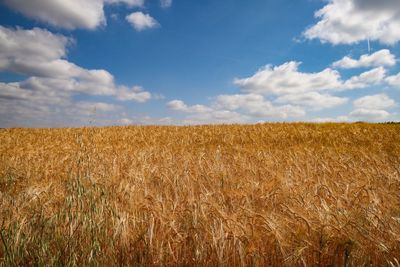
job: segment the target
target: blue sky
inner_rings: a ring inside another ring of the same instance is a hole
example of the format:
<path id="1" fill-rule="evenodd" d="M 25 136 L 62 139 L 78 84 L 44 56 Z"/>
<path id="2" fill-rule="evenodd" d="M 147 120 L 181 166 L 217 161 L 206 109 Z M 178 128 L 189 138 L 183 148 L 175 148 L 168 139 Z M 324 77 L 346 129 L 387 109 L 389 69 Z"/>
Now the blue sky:
<path id="1" fill-rule="evenodd" d="M 397 0 L 382 0 L 378 6 L 373 0 L 289 1 L 256 0 L 250 1 L 228 0 L 215 1 L 151 0 L 33 0 L 28 3 L 22 0 L 4 0 L 0 7 L 0 127 L 26 126 L 31 127 L 49 127 L 95 125 L 152 124 L 250 123 L 266 121 L 399 121 L 400 83 L 399 51 L 400 31 L 400 7 Z"/>

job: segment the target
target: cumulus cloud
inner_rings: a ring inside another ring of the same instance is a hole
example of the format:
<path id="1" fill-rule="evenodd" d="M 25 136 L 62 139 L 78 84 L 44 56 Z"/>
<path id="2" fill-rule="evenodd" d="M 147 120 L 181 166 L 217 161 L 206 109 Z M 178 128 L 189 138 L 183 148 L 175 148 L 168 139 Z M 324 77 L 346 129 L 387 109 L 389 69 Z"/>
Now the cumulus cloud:
<path id="1" fill-rule="evenodd" d="M 128 87 L 124 86 L 120 86 L 117 91 L 117 99 L 123 101 L 127 101 L 131 100 L 142 103 L 146 102 L 152 98 L 152 96 L 150 92 L 144 91 L 144 89 L 140 86 L 135 86 L 130 89 Z"/>
<path id="2" fill-rule="evenodd" d="M 28 17 L 42 21 L 54 26 L 69 29 L 83 28 L 84 29 L 93 29 L 106 23 L 104 12 L 104 5 L 114 3 L 124 3 L 130 6 L 143 6 L 144 0 L 84 0 L 86 1 L 78 0 L 31 0 L 27 1 L 23 0 L 4 0 L 5 4 L 12 9 L 21 13 Z"/>
<path id="3" fill-rule="evenodd" d="M 15 29 L 10 29 L 0 26 L 0 71 L 7 71 L 32 76 L 24 81 L 13 83 L 13 86 L 21 89 L 51 91 L 60 91 L 79 93 L 97 95 L 114 95 L 119 93 L 119 98 L 125 100 L 130 98 L 139 102 L 147 100 L 151 97 L 150 93 L 144 91 L 138 87 L 133 88 L 132 92 L 115 84 L 113 75 L 107 71 L 102 69 L 86 69 L 79 66 L 64 59 L 66 55 L 66 47 L 71 41 L 67 38 L 61 35 L 55 35 L 46 30 L 35 28 L 31 30 Z"/>
<path id="4" fill-rule="evenodd" d="M 197 104 L 192 106 L 190 106 L 186 105 L 183 101 L 179 100 L 173 100 L 169 102 L 168 101 L 167 106 L 171 109 L 176 111 L 180 111 L 188 113 L 203 113 L 212 111 L 212 108 L 202 105 Z"/>
<path id="5" fill-rule="evenodd" d="M 289 94 L 278 97 L 276 100 L 277 103 L 286 103 L 303 106 L 308 107 L 314 110 L 319 110 L 323 109 L 330 108 L 344 104 L 348 101 L 348 98 L 342 97 L 333 96 L 328 94 L 322 94 L 318 92 L 309 92 L 301 94 Z"/>
<path id="6" fill-rule="evenodd" d="M 268 65 L 258 71 L 251 77 L 239 79 L 235 79 L 234 83 L 240 87 L 242 91 L 250 93 L 269 95 L 301 94 L 311 92 L 333 90 L 347 90 L 360 88 L 364 88 L 372 84 L 375 84 L 383 80 L 385 74 L 385 70 L 382 66 L 353 77 L 348 80 L 343 81 L 338 71 L 328 68 L 320 72 L 311 73 L 301 72 L 298 69 L 300 62 L 291 61 L 275 67 Z"/>
<path id="7" fill-rule="evenodd" d="M 65 115 L 72 114 L 71 110 L 81 111 L 81 115 L 87 115 L 87 105 L 78 105 L 73 101 L 73 96 L 80 95 L 110 96 L 118 100 L 130 100 L 138 102 L 145 102 L 151 98 L 151 94 L 138 87 L 129 89 L 125 86 L 116 84 L 113 75 L 102 69 L 85 69 L 65 59 L 67 52 L 67 47 L 72 41 L 64 36 L 53 34 L 46 30 L 35 28 L 31 30 L 11 29 L 0 26 L 0 71 L 4 71 L 22 74 L 29 77 L 24 80 L 8 83 L 0 83 L 0 113 L 2 118 L 0 123 L 7 124 L 20 121 L 36 121 L 40 125 L 44 124 L 38 121 L 60 116 L 60 120 L 65 121 Z M 113 109 L 104 110 L 106 106 L 99 104 L 98 109 L 112 113 Z"/>
<path id="8" fill-rule="evenodd" d="M 390 115 L 390 113 L 384 110 L 366 109 L 362 108 L 354 110 L 350 113 L 350 117 L 355 118 L 360 120 L 371 121 L 376 121 L 383 120 L 389 117 Z"/>
<path id="9" fill-rule="evenodd" d="M 374 95 L 370 95 L 359 98 L 354 101 L 353 104 L 355 108 L 349 115 L 352 118 L 360 120 L 373 121 L 380 121 L 386 119 L 392 115 L 386 109 L 392 108 L 396 106 L 396 102 L 385 94 L 378 94 Z"/>
<path id="10" fill-rule="evenodd" d="M 370 95 L 359 98 L 355 100 L 353 104 L 357 108 L 372 109 L 374 110 L 391 108 L 395 106 L 396 104 L 394 100 L 389 97 L 385 94 L 378 94 L 374 95 Z"/>
<path id="11" fill-rule="evenodd" d="M 400 6 L 398 0 L 382 0 L 378 1 L 372 0 L 329 0 L 329 3 L 314 14 L 319 21 L 304 32 L 304 36 L 309 39 L 319 39 L 323 42 L 328 42 L 334 44 L 352 44 L 360 41 L 369 39 L 378 41 L 385 44 L 394 44 L 400 40 Z"/>
<path id="12" fill-rule="evenodd" d="M 248 116 L 229 110 L 215 109 L 207 106 L 201 105 L 197 105 L 189 106 L 180 100 L 174 100 L 167 103 L 167 107 L 173 110 L 182 112 L 190 114 L 181 122 L 188 124 L 203 124 L 226 123 L 242 123 L 246 122 L 249 118 Z"/>
<path id="13" fill-rule="evenodd" d="M 279 106 L 275 106 L 269 101 L 265 100 L 262 95 L 252 94 L 237 94 L 233 95 L 221 95 L 217 96 L 215 106 L 219 108 L 230 110 L 241 110 L 254 117 L 259 117 L 277 119 L 285 119 L 291 117 L 300 117 L 305 115 L 305 111 L 301 108 L 297 106 L 287 105 Z"/>
<path id="14" fill-rule="evenodd" d="M 379 67 L 362 73 L 360 75 L 351 77 L 350 79 L 344 82 L 342 86 L 337 89 L 346 90 L 362 88 L 363 88 L 380 83 L 380 82 L 384 81 L 386 73 L 386 71 L 383 67 Z"/>
<path id="15" fill-rule="evenodd" d="M 391 86 L 400 88 L 400 73 L 399 73 L 396 75 L 390 76 L 385 79 L 386 82 Z"/>
<path id="16" fill-rule="evenodd" d="M 267 95 L 277 95 L 293 93 L 300 93 L 310 91 L 317 91 L 340 87 L 342 83 L 341 84 L 340 74 L 335 70 L 328 68 L 320 72 L 312 73 L 307 73 L 299 72 L 298 69 L 300 62 L 291 61 L 275 67 L 268 65 L 260 69 L 251 77 L 240 79 L 235 79 L 234 83 L 240 87 L 244 92 L 248 92 Z"/>
<path id="17" fill-rule="evenodd" d="M 363 55 L 358 59 L 354 59 L 347 56 L 340 60 L 333 63 L 332 66 L 338 68 L 350 69 L 352 68 L 369 67 L 390 66 L 394 66 L 396 63 L 396 59 L 394 55 L 387 49 L 383 49 L 370 55 Z"/>
<path id="18" fill-rule="evenodd" d="M 143 12 L 134 12 L 126 16 L 126 20 L 136 29 L 134 30 L 141 31 L 147 29 L 154 28 L 159 26 L 159 23 L 152 17 L 148 14 L 144 14 Z"/>
<path id="19" fill-rule="evenodd" d="M 180 100 L 174 100 L 167 103 L 167 105 L 170 109 L 190 114 L 185 119 L 185 123 L 240 123 L 245 122 L 253 118 L 262 118 L 275 120 L 286 119 L 292 117 L 300 117 L 305 115 L 305 111 L 301 108 L 297 106 L 287 105 L 275 106 L 269 101 L 265 100 L 262 95 L 250 94 L 237 94 L 235 95 L 220 95 L 216 97 L 214 101 L 210 106 L 198 105 L 189 106 Z"/>
<path id="20" fill-rule="evenodd" d="M 19 28 L 15 29 L 9 29 L 0 25 L 0 71 L 6 70 L 23 74 L 31 74 L 37 71 L 39 75 L 52 71 L 56 72 L 62 68 L 67 69 L 74 68 L 73 64 L 69 64 L 65 61 L 61 59 L 66 56 L 66 48 L 67 44 L 73 41 L 65 36 L 53 34 L 48 31 L 37 28 L 30 30 L 24 30 Z"/>
<path id="21" fill-rule="evenodd" d="M 248 119 L 254 119 L 283 120 L 295 118 L 304 118 L 307 111 L 318 111 L 343 105 L 349 101 L 349 98 L 333 95 L 343 91 L 370 87 L 385 82 L 386 70 L 382 66 L 374 68 L 351 77 L 347 80 L 343 80 L 339 72 L 329 68 L 319 72 L 302 72 L 298 70 L 299 62 L 291 61 L 278 66 L 273 66 L 269 65 L 259 70 L 253 75 L 249 77 L 240 79 L 235 79 L 234 83 L 240 87 L 241 93 L 228 95 L 219 95 L 215 97 L 213 102 L 209 106 L 199 105 L 188 106 L 182 100 L 176 100 L 170 101 L 167 105 L 170 109 L 187 113 L 192 113 L 195 117 L 210 118 L 215 112 L 228 111 L 243 115 Z M 366 111 L 360 111 L 359 106 L 355 104 L 357 109 L 352 113 L 350 117 L 361 116 Z M 390 101 L 382 96 L 378 99 L 376 95 L 369 101 Z M 381 107 L 376 106 L 368 108 L 371 110 L 380 110 Z M 357 101 L 365 103 L 368 98 Z M 368 58 L 367 62 L 377 62 L 377 60 L 370 61 Z M 344 121 L 344 116 L 339 120 Z M 385 114 L 385 112 L 379 112 L 379 114 Z M 347 121 L 350 116 L 346 116 Z"/>

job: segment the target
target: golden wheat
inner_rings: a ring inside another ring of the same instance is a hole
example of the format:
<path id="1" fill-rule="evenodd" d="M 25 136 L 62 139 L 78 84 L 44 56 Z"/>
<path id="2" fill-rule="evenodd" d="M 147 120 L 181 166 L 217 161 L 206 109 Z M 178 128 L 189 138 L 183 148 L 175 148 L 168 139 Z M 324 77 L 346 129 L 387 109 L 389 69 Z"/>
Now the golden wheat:
<path id="1" fill-rule="evenodd" d="M 172 126 L 122 127 L 68 129 L 0 129 L 0 261 L 2 265 L 47 265 L 72 266 L 81 265 L 216 266 L 283 266 L 400 266 L 400 125 L 380 124 L 295 124 L 228 125 L 176 127 Z"/>

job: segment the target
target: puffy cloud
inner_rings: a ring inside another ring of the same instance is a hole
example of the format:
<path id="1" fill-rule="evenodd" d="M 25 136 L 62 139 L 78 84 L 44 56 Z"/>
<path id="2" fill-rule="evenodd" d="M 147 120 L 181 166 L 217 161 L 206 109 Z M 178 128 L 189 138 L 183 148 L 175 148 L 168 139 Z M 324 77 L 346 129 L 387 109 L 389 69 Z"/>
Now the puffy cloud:
<path id="1" fill-rule="evenodd" d="M 188 107 L 183 101 L 179 100 L 173 100 L 169 102 L 168 101 L 167 105 L 170 109 L 178 111 L 185 111 L 189 108 Z"/>
<path id="2" fill-rule="evenodd" d="M 198 117 L 211 119 L 212 114 L 216 112 L 228 111 L 243 115 L 248 119 L 254 120 L 256 118 L 275 120 L 305 117 L 306 111 L 311 110 L 313 111 L 331 108 L 347 103 L 349 99 L 345 97 L 336 96 L 327 92 L 336 92 L 360 88 L 364 88 L 381 83 L 385 80 L 386 71 L 382 66 L 361 73 L 352 77 L 347 80 L 343 80 L 338 71 L 330 69 L 326 69 L 320 72 L 311 73 L 301 72 L 297 69 L 300 63 L 291 61 L 275 67 L 269 65 L 257 71 L 254 75 L 247 78 L 239 79 L 235 79 L 234 83 L 239 86 L 243 93 L 228 95 L 220 95 L 215 97 L 213 102 L 208 106 L 199 105 L 189 106 L 180 100 L 175 100 L 171 101 L 166 105 L 171 109 L 187 113 L 193 113 L 192 117 Z M 365 111 L 360 111 L 357 105 L 357 109 L 352 113 L 350 117 L 361 116 Z M 340 117 L 340 121 L 346 121 L 350 118 L 346 115 L 346 119 Z M 377 106 L 369 110 L 381 110 Z M 358 101 L 365 102 L 365 98 Z M 387 99 L 381 98 L 382 102 Z M 379 114 L 385 114 L 383 111 Z"/>
<path id="3" fill-rule="evenodd" d="M 130 6 L 142 6 L 145 0 L 67 0 L 69 1 L 61 0 L 31 0 L 27 1 L 23 0 L 5 0 L 4 3 L 11 8 L 23 14 L 28 17 L 42 21 L 54 26 L 69 29 L 83 28 L 86 29 L 93 29 L 106 23 L 104 12 L 104 5 L 114 3 L 124 3 Z"/>
<path id="4" fill-rule="evenodd" d="M 35 28 L 28 30 L 18 28 L 16 29 L 9 29 L 0 25 L 0 70 L 8 69 L 13 65 L 22 65 L 24 60 L 30 62 L 40 62 L 38 63 L 53 61 L 62 58 L 66 56 L 66 46 L 73 41 L 72 40 L 64 36 L 52 33 L 46 30 Z"/>
<path id="5" fill-rule="evenodd" d="M 390 76 L 385 79 L 386 82 L 391 86 L 400 88 L 400 73 L 399 73 L 396 75 Z"/>
<path id="6" fill-rule="evenodd" d="M 359 98 L 355 100 L 353 104 L 356 108 L 363 109 L 371 109 L 376 110 L 390 108 L 394 107 L 396 104 L 394 100 L 389 97 L 385 94 L 377 94 L 375 95 L 370 95 Z"/>
<path id="7" fill-rule="evenodd" d="M 170 7 L 172 4 L 172 0 L 160 0 L 160 3 L 161 7 L 166 8 Z"/>
<path id="8" fill-rule="evenodd" d="M 312 73 L 307 73 L 299 72 L 298 69 L 300 62 L 291 61 L 275 67 L 268 65 L 258 71 L 251 77 L 241 79 L 237 79 L 233 82 L 239 86 L 244 92 L 248 92 L 267 95 L 277 95 L 295 93 L 300 93 L 310 91 L 315 91 L 336 88 L 340 87 L 342 83 L 340 79 L 340 75 L 337 71 L 328 68 L 320 72 Z"/>
<path id="9" fill-rule="evenodd" d="M 352 89 L 363 88 L 380 83 L 380 82 L 384 81 L 386 73 L 386 71 L 383 67 L 379 67 L 368 71 L 364 72 L 357 76 L 354 76 L 348 80 L 344 82 L 340 89 L 343 90 L 348 90 Z"/>
<path id="10" fill-rule="evenodd" d="M 61 0 L 32 0 L 28 1 L 20 0 L 5 0 L 5 3 L 11 8 L 29 17 L 43 21 L 55 26 L 70 29 L 80 28 L 93 29 L 100 25 L 105 23 L 105 19 L 103 9 L 104 4 L 102 0 L 87 0 L 83 1 L 79 0 L 71 0 L 67 1 Z"/>
<path id="11" fill-rule="evenodd" d="M 237 94 L 235 95 L 221 95 L 217 96 L 211 106 L 197 105 L 189 106 L 180 100 L 174 100 L 167 103 L 167 105 L 170 109 L 191 114 L 185 118 L 185 123 L 236 123 L 245 122 L 253 118 L 266 118 L 275 120 L 286 119 L 292 117 L 300 117 L 305 115 L 305 111 L 301 107 L 291 105 L 275 106 L 269 101 L 265 100 L 262 95 L 250 94 Z"/>
<path id="12" fill-rule="evenodd" d="M 116 95 L 118 86 L 114 82 L 114 76 L 107 71 L 100 69 L 85 69 L 61 58 L 66 56 L 66 47 L 71 41 L 67 38 L 61 35 L 53 34 L 46 30 L 35 28 L 31 30 L 15 29 L 10 29 L 0 26 L 0 71 L 7 71 L 32 76 L 25 81 L 14 83 L 13 86 L 28 90 L 59 91 L 97 95 Z M 144 91 L 137 87 L 133 88 L 132 92 L 120 86 L 118 98 L 125 100 L 135 100 L 142 103 L 151 97 L 150 93 Z"/>
<path id="13" fill-rule="evenodd" d="M 231 110 L 242 110 L 254 117 L 260 117 L 278 119 L 285 119 L 291 117 L 300 117 L 305 115 L 305 111 L 301 108 L 297 106 L 288 105 L 280 106 L 275 106 L 269 101 L 265 100 L 262 95 L 250 94 L 238 94 L 234 95 L 223 95 L 217 96 L 215 105 L 216 107 Z"/>
<path id="14" fill-rule="evenodd" d="M 254 94 L 236 94 L 234 95 L 221 95 L 217 96 L 216 101 L 216 106 L 220 108 L 225 108 L 231 110 L 235 110 L 243 108 L 248 109 L 257 105 L 263 105 L 265 101 L 263 96 L 262 95 Z"/>
<path id="15" fill-rule="evenodd" d="M 332 90 L 347 90 L 359 88 L 364 88 L 372 84 L 375 84 L 383 80 L 385 76 L 385 70 L 382 66 L 353 77 L 348 80 L 343 81 L 338 71 L 328 68 L 320 72 L 311 73 L 301 72 L 297 69 L 301 63 L 292 61 L 273 67 L 268 65 L 258 71 L 251 77 L 240 79 L 235 79 L 234 83 L 240 87 L 243 92 L 253 93 L 267 95 L 276 95 L 301 94 L 309 92 Z"/>
<path id="16" fill-rule="evenodd" d="M 107 72 L 103 71 L 96 72 L 88 71 L 88 77 L 81 77 L 68 79 L 56 78 L 31 77 L 23 81 L 13 83 L 13 85 L 21 89 L 26 90 L 33 90 L 47 92 L 51 95 L 50 92 L 59 93 L 64 92 L 70 94 L 74 94 L 81 93 L 79 94 L 98 95 L 114 95 L 115 93 L 114 83 L 107 79 L 110 74 Z M 102 77 L 103 74 L 106 77 Z"/>
<path id="17" fill-rule="evenodd" d="M 276 99 L 276 103 L 286 103 L 308 107 L 314 110 L 318 110 L 323 109 L 330 108 L 341 105 L 347 102 L 348 98 L 334 96 L 327 94 L 323 94 L 316 92 L 309 92 L 301 94 L 290 94 L 281 96 Z"/>
<path id="18" fill-rule="evenodd" d="M 366 109 L 361 108 L 353 111 L 349 114 L 351 116 L 349 117 L 355 118 L 360 120 L 373 121 L 383 120 L 389 117 L 390 115 L 390 113 L 384 110 Z"/>
<path id="19" fill-rule="evenodd" d="M 224 110 L 216 108 L 212 108 L 207 106 L 201 105 L 197 105 L 189 106 L 180 100 L 174 100 L 167 103 L 167 107 L 173 110 L 191 114 L 186 116 L 182 123 L 189 124 L 199 124 L 222 123 L 241 123 L 246 122 L 249 118 L 248 116 L 229 110 Z"/>
<path id="20" fill-rule="evenodd" d="M 119 100 L 130 100 L 143 103 L 151 98 L 151 94 L 138 87 L 129 89 L 125 86 L 115 84 L 113 75 L 102 69 L 86 69 L 66 60 L 66 47 L 72 41 L 61 35 L 55 35 L 46 30 L 36 28 L 31 30 L 15 29 L 10 29 L 0 26 L 0 71 L 5 71 L 22 74 L 28 76 L 25 80 L 9 83 L 0 83 L 0 113 L 2 118 L 0 124 L 11 125 L 20 122 L 36 122 L 40 125 L 46 125 L 50 120 L 57 121 L 65 121 L 68 115 L 70 120 L 78 115 L 86 116 L 88 104 L 82 104 L 77 105 L 74 101 L 73 96 L 78 95 L 91 95 L 102 96 L 107 95 Z M 102 104 L 97 105 L 98 110 L 109 112 L 115 111 Z M 71 112 L 73 110 L 79 113 Z"/>
<path id="21" fill-rule="evenodd" d="M 323 42 L 329 42 L 333 44 L 350 44 L 369 39 L 378 41 L 387 44 L 394 44 L 400 40 L 400 6 L 398 0 L 382 0 L 378 1 L 370 0 L 330 0 L 328 4 L 314 14 L 320 20 L 304 32 L 304 36 L 309 39 L 319 39 Z"/>
<path id="22" fill-rule="evenodd" d="M 167 106 L 171 109 L 176 111 L 180 111 L 188 113 L 203 113 L 213 111 L 211 110 L 213 109 L 203 105 L 196 105 L 190 106 L 186 105 L 183 101 L 179 100 L 173 100 L 169 102 L 168 101 Z"/>
<path id="23" fill-rule="evenodd" d="M 132 120 L 128 118 L 122 118 L 117 122 L 120 124 L 124 125 L 128 125 L 133 123 L 133 120 Z"/>
<path id="24" fill-rule="evenodd" d="M 139 86 L 135 86 L 130 89 L 125 86 L 120 86 L 117 93 L 117 99 L 122 101 L 126 101 L 131 100 L 142 103 L 146 102 L 152 98 L 152 94 L 148 92 L 143 90 L 143 88 Z"/>
<path id="25" fill-rule="evenodd" d="M 347 56 L 340 60 L 333 63 L 332 65 L 333 67 L 349 69 L 352 68 L 368 67 L 389 66 L 394 66 L 396 63 L 396 59 L 394 55 L 387 49 L 383 49 L 381 50 L 376 52 L 370 55 L 363 55 L 358 59 L 354 59 L 350 57 Z"/>
<path id="26" fill-rule="evenodd" d="M 143 12 L 134 12 L 126 16 L 126 19 L 137 31 L 141 31 L 147 29 L 154 28 L 159 26 L 159 23 L 152 17 L 148 14 L 144 14 Z"/>
<path id="27" fill-rule="evenodd" d="M 392 108 L 396 105 L 395 101 L 384 94 L 378 94 L 366 96 L 356 99 L 353 103 L 355 110 L 350 113 L 349 116 L 356 119 L 360 120 L 373 121 L 380 121 L 386 119 L 392 115 L 384 109 Z"/>

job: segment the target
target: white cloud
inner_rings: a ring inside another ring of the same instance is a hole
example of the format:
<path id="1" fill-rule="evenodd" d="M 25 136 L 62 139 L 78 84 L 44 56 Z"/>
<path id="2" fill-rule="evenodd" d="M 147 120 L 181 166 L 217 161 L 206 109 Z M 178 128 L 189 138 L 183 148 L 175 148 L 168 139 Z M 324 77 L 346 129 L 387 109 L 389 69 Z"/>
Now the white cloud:
<path id="1" fill-rule="evenodd" d="M 188 107 L 183 101 L 179 100 L 173 100 L 169 102 L 168 101 L 167 105 L 170 109 L 178 111 L 185 111 L 189 108 Z"/>
<path id="2" fill-rule="evenodd" d="M 315 24 L 304 32 L 304 36 L 309 39 L 319 39 L 323 42 L 329 42 L 333 44 L 352 44 L 360 41 L 369 39 L 378 41 L 387 44 L 394 44 L 400 40 L 400 5 L 398 0 L 382 0 L 378 1 L 372 0 L 329 0 L 329 3 L 314 14 L 320 20 Z"/>
<path id="3" fill-rule="evenodd" d="M 148 14 L 144 14 L 143 12 L 134 12 L 127 16 L 126 15 L 126 20 L 130 23 L 131 23 L 134 28 L 138 31 L 141 31 L 147 29 L 154 28 L 159 26 L 159 23 L 152 17 Z"/>
<path id="4" fill-rule="evenodd" d="M 180 100 L 174 100 L 167 103 L 167 107 L 173 110 L 191 114 L 186 116 L 182 123 L 189 124 L 203 124 L 226 123 L 241 123 L 246 122 L 249 118 L 248 116 L 229 110 L 225 110 L 216 108 L 212 108 L 207 106 L 201 105 L 197 105 L 189 106 Z"/>
<path id="5" fill-rule="evenodd" d="M 356 108 L 361 109 L 368 109 L 377 110 L 391 108 L 395 106 L 396 102 L 385 94 L 377 94 L 375 95 L 370 95 L 366 96 L 356 99 L 353 103 Z"/>
<path id="6" fill-rule="evenodd" d="M 275 106 L 270 102 L 264 99 L 263 95 L 249 94 L 237 94 L 235 95 L 221 95 L 217 96 L 211 106 L 197 105 L 189 106 L 180 100 L 174 100 L 167 103 L 167 105 L 170 109 L 190 114 L 184 119 L 185 123 L 202 123 L 243 123 L 255 118 L 266 118 L 275 120 L 286 119 L 292 117 L 300 117 L 305 115 L 305 111 L 301 107 L 291 105 Z"/>
<path id="7" fill-rule="evenodd" d="M 244 92 L 248 92 L 267 95 L 277 95 L 295 93 L 299 93 L 311 91 L 317 91 L 342 87 L 342 83 L 340 78 L 340 74 L 335 70 L 328 68 L 320 72 L 310 73 L 299 72 L 298 68 L 301 63 L 292 61 L 274 67 L 268 65 L 258 71 L 251 77 L 241 79 L 237 79 L 233 82 L 239 86 Z"/>
<path id="8" fill-rule="evenodd" d="M 343 81 L 338 71 L 328 68 L 320 72 L 311 73 L 301 72 L 297 69 L 301 63 L 292 61 L 273 67 L 269 65 L 258 71 L 251 77 L 240 79 L 235 79 L 234 83 L 240 87 L 243 92 L 267 95 L 276 95 L 274 96 L 301 94 L 312 92 L 332 90 L 334 91 L 355 89 L 360 88 L 364 88 L 382 81 L 385 76 L 385 70 L 382 66 L 365 72 L 348 80 Z"/>
<path id="9" fill-rule="evenodd" d="M 125 86 L 120 86 L 118 89 L 117 95 L 117 99 L 122 101 L 126 101 L 131 100 L 142 103 L 146 102 L 152 98 L 152 94 L 148 92 L 143 90 L 143 88 L 139 86 L 135 86 L 130 89 Z"/>
<path id="10" fill-rule="evenodd" d="M 297 69 L 300 63 L 296 62 L 289 62 L 275 67 L 269 65 L 258 71 L 252 76 L 242 79 L 235 79 L 234 83 L 238 85 L 243 93 L 239 94 L 225 95 L 220 95 L 215 97 L 213 102 L 209 106 L 197 105 L 189 106 L 180 100 L 175 100 L 171 101 L 166 105 L 171 109 L 187 113 L 192 113 L 191 118 L 204 118 L 212 120 L 214 112 L 234 112 L 240 115 L 245 116 L 247 120 L 253 120 L 257 118 L 272 120 L 283 120 L 295 118 L 301 118 L 306 116 L 306 111 L 310 110 L 315 111 L 334 107 L 345 104 L 350 100 L 346 97 L 332 95 L 332 92 L 338 92 L 360 88 L 364 88 L 378 84 L 384 81 L 387 72 L 383 66 L 366 71 L 347 80 L 343 80 L 338 71 L 330 69 L 326 69 L 320 72 L 311 73 L 301 72 Z M 357 108 L 350 117 L 360 116 L 366 112 L 361 111 Z M 349 116 L 344 116 L 335 119 L 338 121 L 345 121 L 349 120 Z M 380 110 L 381 107 L 369 108 L 372 110 Z M 383 111 L 378 114 L 385 114 Z M 382 102 L 386 99 L 381 98 Z"/>
<path id="11" fill-rule="evenodd" d="M 84 116 L 88 114 L 83 105 L 74 103 L 73 96 L 78 95 L 91 95 L 102 96 L 106 95 L 118 100 L 130 100 L 138 102 L 145 102 L 151 98 L 151 94 L 138 87 L 134 87 L 130 90 L 125 86 L 115 84 L 113 75 L 102 69 L 86 69 L 66 60 L 66 49 L 71 40 L 61 35 L 55 35 L 46 30 L 36 28 L 31 30 L 15 29 L 10 29 L 0 26 L 0 71 L 5 71 L 22 74 L 29 77 L 24 80 L 10 83 L 0 83 L 0 111 L 1 117 L 0 124 L 16 123 L 22 121 L 31 123 L 36 122 L 40 125 L 44 125 L 51 120 L 55 121 L 59 120 L 64 122 L 67 118 L 79 120 L 76 112 L 72 114 L 71 110 L 81 111 L 80 115 Z M 112 109 L 105 109 L 106 105 L 98 105 L 98 109 L 112 113 Z"/>
<path id="12" fill-rule="evenodd" d="M 22 70 L 33 68 L 29 63 L 38 63 L 40 64 L 57 61 L 66 56 L 66 46 L 73 41 L 65 36 L 53 34 L 49 31 L 37 28 L 34 28 L 30 30 L 26 30 L 18 28 L 16 29 L 9 29 L 0 25 L 0 71 L 8 70 L 20 73 L 28 73 Z M 60 63 L 55 62 L 59 66 Z"/>
<path id="13" fill-rule="evenodd" d="M 348 90 L 353 89 L 364 88 L 373 85 L 375 85 L 385 80 L 386 71 L 383 67 L 379 67 L 368 71 L 364 72 L 357 76 L 354 76 L 348 80 L 344 82 L 340 89 L 343 90 Z"/>
<path id="14" fill-rule="evenodd" d="M 346 80 L 342 79 L 340 73 L 336 70 L 328 68 L 319 72 L 302 72 L 298 70 L 300 63 L 292 61 L 283 64 L 279 66 L 275 66 L 268 65 L 258 71 L 252 76 L 241 79 L 235 79 L 234 83 L 240 87 L 241 91 L 248 94 L 226 95 L 216 97 L 215 107 L 230 110 L 238 110 L 253 118 L 259 117 L 273 119 L 285 119 L 299 117 L 305 117 L 307 111 L 311 110 L 314 111 L 335 107 L 347 103 L 349 99 L 345 97 L 336 96 L 331 93 L 349 90 L 365 88 L 383 83 L 385 81 L 386 71 L 384 67 L 380 66 L 361 73 Z M 363 64 L 375 64 L 378 60 L 362 59 Z M 353 117 L 364 112 L 357 110 L 352 115 Z M 346 116 L 347 121 L 350 116 Z M 383 111 L 379 114 L 385 114 Z M 345 120 L 344 117 L 339 120 Z M 264 98 L 268 96 L 268 100 Z"/>
<path id="15" fill-rule="evenodd" d="M 169 102 L 168 101 L 167 106 L 171 109 L 176 111 L 180 111 L 188 113 L 203 113 L 213 111 L 211 110 L 213 109 L 203 105 L 196 105 L 190 106 L 186 105 L 183 101 L 179 100 L 173 100 Z"/>
<path id="16" fill-rule="evenodd" d="M 127 125 L 134 123 L 132 122 L 134 121 L 128 118 L 121 118 L 118 122 L 120 123 L 118 124 Z"/>
<path id="17" fill-rule="evenodd" d="M 370 121 L 381 121 L 390 117 L 392 114 L 385 110 L 386 109 L 392 108 L 396 105 L 395 101 L 384 94 L 377 94 L 375 95 L 370 95 L 366 96 L 356 99 L 353 103 L 355 110 L 350 113 L 349 116 L 354 119 Z"/>
<path id="18" fill-rule="evenodd" d="M 396 63 L 396 59 L 394 55 L 387 49 L 383 49 L 381 50 L 376 52 L 370 55 L 363 55 L 358 59 L 357 60 L 347 56 L 340 60 L 333 63 L 332 65 L 333 67 L 349 69 L 352 68 L 369 67 L 390 66 L 394 66 Z"/>
<path id="19" fill-rule="evenodd" d="M 386 82 L 391 86 L 400 88 L 400 73 L 399 73 L 396 75 L 390 76 L 385 79 Z"/>
<path id="20" fill-rule="evenodd" d="M 376 121 L 383 120 L 389 117 L 390 115 L 391 114 L 384 110 L 367 109 L 361 108 L 353 111 L 349 114 L 351 118 L 352 117 L 361 120 L 372 121 Z"/>
<path id="21" fill-rule="evenodd" d="M 130 6 L 143 6 L 144 0 L 67 0 L 28 0 L 30 1 L 22 0 L 5 0 L 4 3 L 11 8 L 23 14 L 28 17 L 42 21 L 54 26 L 69 29 L 83 28 L 86 29 L 93 29 L 106 23 L 104 12 L 104 5 L 114 3 L 124 3 Z"/>
<path id="22" fill-rule="evenodd" d="M 309 92 L 301 94 L 290 94 L 281 96 L 276 99 L 276 103 L 286 103 L 308 107 L 314 110 L 318 110 L 323 109 L 330 108 L 344 104 L 348 101 L 348 98 L 334 96 L 327 94 L 323 94 L 316 92 Z"/>
<path id="23" fill-rule="evenodd" d="M 172 0 L 160 0 L 160 3 L 161 7 L 166 8 L 171 7 L 172 3 Z"/>
<path id="24" fill-rule="evenodd" d="M 105 24 L 105 19 L 103 9 L 104 4 L 102 0 L 87 0 L 83 1 L 79 0 L 70 0 L 66 1 L 62 0 L 32 0 L 28 1 L 22 0 L 5 0 L 5 3 L 11 8 L 29 17 L 43 21 L 55 26 L 70 29 L 80 28 L 93 29 L 100 25 Z"/>
<path id="25" fill-rule="evenodd" d="M 255 106 L 259 105 L 263 105 L 265 101 L 263 96 L 262 95 L 254 94 L 237 94 L 233 95 L 220 95 L 216 97 L 216 106 L 219 108 L 225 108 L 231 110 L 235 110 L 245 108 L 245 109 L 249 109 Z"/>
<path id="26" fill-rule="evenodd" d="M 291 117 L 300 117 L 305 115 L 305 111 L 301 108 L 297 106 L 288 105 L 280 106 L 275 106 L 269 101 L 265 100 L 262 95 L 252 94 L 237 94 L 235 95 L 223 95 L 217 96 L 215 106 L 219 108 L 230 110 L 242 110 L 248 114 L 254 117 L 260 117 L 276 119 L 285 119 Z"/>
<path id="27" fill-rule="evenodd" d="M 0 71 L 7 71 L 26 75 L 31 77 L 24 81 L 14 83 L 13 86 L 28 90 L 34 90 L 66 92 L 99 95 L 116 95 L 118 86 L 114 82 L 114 76 L 107 71 L 102 69 L 85 69 L 70 62 L 62 58 L 66 56 L 66 47 L 71 41 L 67 38 L 61 35 L 55 35 L 46 30 L 35 28 L 32 30 L 14 29 L 10 29 L 0 26 Z M 143 102 L 151 97 L 150 93 L 138 89 L 140 87 L 135 87 L 129 95 L 129 91 L 121 87 L 118 97 L 125 100 L 130 98 L 139 102 Z"/>

